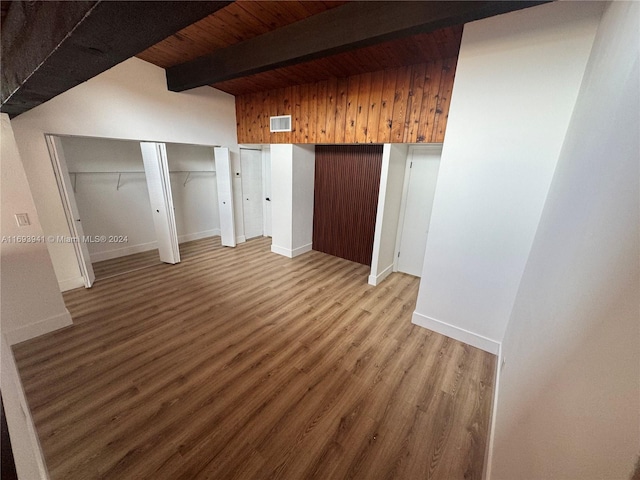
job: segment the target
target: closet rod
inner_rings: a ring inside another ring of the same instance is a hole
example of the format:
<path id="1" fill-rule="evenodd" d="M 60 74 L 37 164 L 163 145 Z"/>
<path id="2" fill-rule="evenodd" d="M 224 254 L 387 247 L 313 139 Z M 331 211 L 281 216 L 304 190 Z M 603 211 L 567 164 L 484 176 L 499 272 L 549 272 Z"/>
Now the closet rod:
<path id="1" fill-rule="evenodd" d="M 72 185 L 74 193 L 77 192 L 77 174 L 118 174 L 117 188 L 115 189 L 119 190 L 121 184 L 121 180 L 122 174 L 134 173 L 139 174 L 144 174 L 144 171 L 85 171 L 81 172 L 69 172 L 69 175 L 73 175 Z M 185 187 L 192 173 L 210 173 L 214 174 L 217 172 L 214 170 L 175 170 L 173 171 L 169 171 L 169 173 L 187 173 L 187 176 L 183 184 Z"/>
<path id="2" fill-rule="evenodd" d="M 82 171 L 78 172 L 68 172 L 72 175 L 81 174 L 117 174 L 138 173 L 136 174 L 146 173 L 143 171 Z M 169 173 L 216 173 L 216 170 L 170 170 Z"/>

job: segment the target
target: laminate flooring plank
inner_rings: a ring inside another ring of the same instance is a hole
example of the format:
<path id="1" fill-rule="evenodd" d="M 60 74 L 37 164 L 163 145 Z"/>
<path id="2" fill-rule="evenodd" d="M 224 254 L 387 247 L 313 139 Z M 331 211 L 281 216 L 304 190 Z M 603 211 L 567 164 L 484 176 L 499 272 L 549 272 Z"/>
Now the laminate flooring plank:
<path id="1" fill-rule="evenodd" d="M 420 279 L 396 272 L 375 288 L 367 284 L 368 267 L 315 251 L 290 259 L 270 253 L 270 238 L 253 239 L 234 248 L 222 247 L 217 237 L 180 244 L 182 263 L 145 265 L 154 254 L 147 252 L 100 263 L 98 280 L 93 287 L 63 293 L 74 325 L 17 345 L 13 349 L 52 480 L 125 479 L 363 479 L 473 479 L 482 477 L 496 364 L 495 356 L 411 324 Z"/>

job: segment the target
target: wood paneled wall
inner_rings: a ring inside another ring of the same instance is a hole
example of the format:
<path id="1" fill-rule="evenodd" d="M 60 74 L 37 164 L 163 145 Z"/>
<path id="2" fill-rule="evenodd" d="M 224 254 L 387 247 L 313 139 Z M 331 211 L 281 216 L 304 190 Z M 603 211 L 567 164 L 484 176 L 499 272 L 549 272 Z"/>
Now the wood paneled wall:
<path id="1" fill-rule="evenodd" d="M 237 96 L 236 103 L 238 142 L 252 144 L 286 143 L 337 144 L 368 143 L 439 143 L 444 139 L 457 57 L 414 65 L 363 74 L 344 78 L 332 78 L 314 83 Z M 292 132 L 270 133 L 269 128 L 269 116 L 292 115 Z"/>
<path id="2" fill-rule="evenodd" d="M 315 172 L 313 236 L 313 249 L 322 252 L 367 265 L 371 265 L 377 209 L 382 159 L 382 145 L 317 145 L 316 149 Z"/>

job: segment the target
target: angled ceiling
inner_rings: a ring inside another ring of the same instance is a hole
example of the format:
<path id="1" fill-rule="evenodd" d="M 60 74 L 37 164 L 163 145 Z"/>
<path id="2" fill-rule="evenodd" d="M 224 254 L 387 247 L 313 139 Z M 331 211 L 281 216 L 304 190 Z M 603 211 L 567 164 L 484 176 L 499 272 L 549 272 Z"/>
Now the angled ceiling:
<path id="1" fill-rule="evenodd" d="M 547 1 L 278 1 L 116 1 L 102 0 L 70 1 L 8 1 L 2 0 L 1 110 L 14 117 L 85 81 L 134 55 L 166 69 L 169 90 L 180 91 L 203 85 L 210 85 L 235 95 L 375 71 L 457 56 L 464 23 L 540 4 Z"/>
<path id="2" fill-rule="evenodd" d="M 137 57 L 167 69 L 168 89 L 178 91 L 203 85 L 209 85 L 235 95 L 312 82 L 332 77 L 341 77 L 458 56 L 461 39 L 463 23 L 547 2 L 505 1 L 456 1 L 452 2 L 404 1 L 347 2 L 341 1 L 238 1 L 187 27 L 143 52 Z"/>

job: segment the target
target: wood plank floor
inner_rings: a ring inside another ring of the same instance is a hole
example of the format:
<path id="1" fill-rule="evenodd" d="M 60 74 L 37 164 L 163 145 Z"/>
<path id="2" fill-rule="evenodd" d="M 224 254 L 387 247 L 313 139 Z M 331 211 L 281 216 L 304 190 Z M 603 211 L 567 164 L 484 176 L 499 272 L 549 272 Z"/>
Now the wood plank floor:
<path id="1" fill-rule="evenodd" d="M 148 251 L 107 260 L 93 263 L 92 265 L 96 279 L 100 280 L 109 278 L 138 270 L 152 266 L 161 265 L 158 249 Z"/>
<path id="2" fill-rule="evenodd" d="M 270 253 L 270 239 L 256 239 L 232 249 L 221 247 L 217 237 L 181 245 L 183 263 L 155 266 L 98 282 L 91 290 L 79 289 L 64 294 L 75 325 L 13 347 L 52 479 L 352 479 L 481 479 L 489 420 L 496 357 L 411 324 L 419 279 L 395 273 L 376 288 L 366 285 L 368 267 L 317 252 L 290 259 Z"/>

